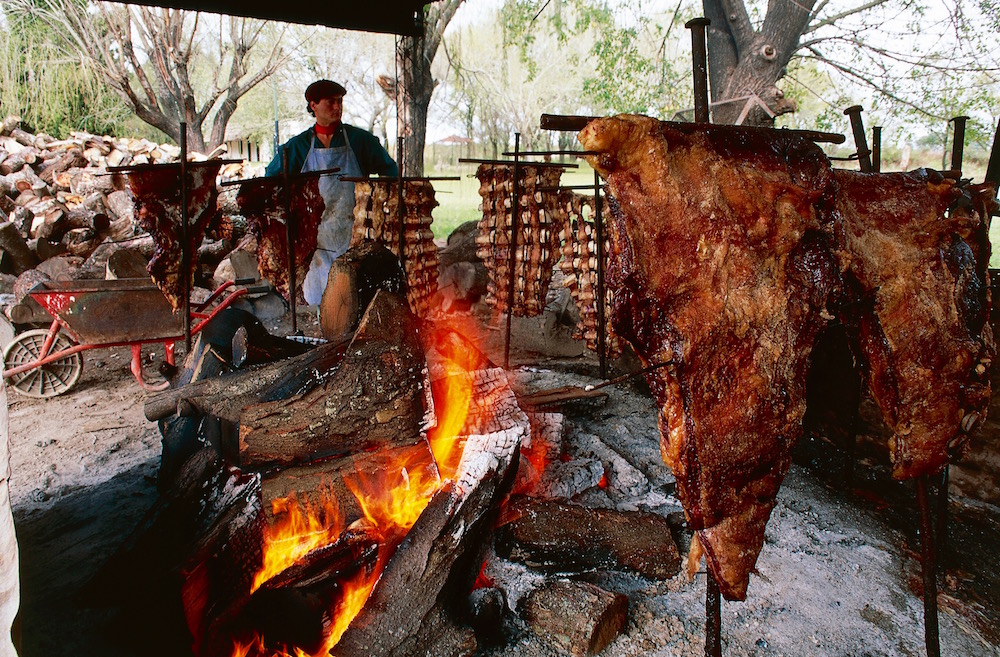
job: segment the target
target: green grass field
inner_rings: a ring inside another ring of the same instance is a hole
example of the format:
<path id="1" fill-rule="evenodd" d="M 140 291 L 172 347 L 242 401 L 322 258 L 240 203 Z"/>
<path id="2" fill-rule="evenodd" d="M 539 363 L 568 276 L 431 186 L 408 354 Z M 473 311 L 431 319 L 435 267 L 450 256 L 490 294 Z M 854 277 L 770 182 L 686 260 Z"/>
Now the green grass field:
<path id="1" fill-rule="evenodd" d="M 439 207 L 435 208 L 432 213 L 433 219 L 432 228 L 436 238 L 447 238 L 456 227 L 465 222 L 478 220 L 482 217 L 479 209 L 480 197 L 478 192 L 479 183 L 475 176 L 476 164 L 465 164 L 429 172 L 428 176 L 460 176 L 460 181 L 433 181 Z M 590 166 L 585 161 L 579 160 L 579 169 L 567 169 L 562 176 L 561 183 L 567 185 L 593 184 L 594 174 Z"/>

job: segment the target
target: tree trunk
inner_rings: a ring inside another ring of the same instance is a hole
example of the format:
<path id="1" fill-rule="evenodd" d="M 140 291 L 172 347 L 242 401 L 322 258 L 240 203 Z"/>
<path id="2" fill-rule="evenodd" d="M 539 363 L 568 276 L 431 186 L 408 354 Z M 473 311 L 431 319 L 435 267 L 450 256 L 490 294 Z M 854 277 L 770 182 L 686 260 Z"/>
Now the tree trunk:
<path id="1" fill-rule="evenodd" d="M 403 159 L 399 164 L 405 176 L 424 176 L 424 150 L 426 139 L 426 126 L 429 103 L 436 84 L 431 71 L 431 66 L 447 26 L 463 0 L 443 0 L 432 4 L 425 10 L 423 34 L 415 37 L 402 37 L 397 50 L 397 64 L 402 76 L 402 85 L 396 84 L 394 93 L 383 87 L 395 99 L 397 110 L 397 135 L 404 137 Z"/>
<path id="2" fill-rule="evenodd" d="M 712 21 L 708 31 L 709 71 L 713 104 L 730 100 L 734 101 L 712 107 L 712 121 L 718 123 L 771 126 L 775 116 L 794 111 L 796 107 L 794 100 L 786 99 L 775 83 L 785 75 L 788 62 L 798 46 L 801 35 L 808 23 L 815 0 L 796 2 L 781 0 L 769 3 L 767 14 L 759 29 L 754 29 L 742 0 L 703 0 L 704 15 Z M 754 95 L 768 107 L 770 114 L 758 105 L 752 106 L 740 122 L 741 115 L 754 100 Z"/>

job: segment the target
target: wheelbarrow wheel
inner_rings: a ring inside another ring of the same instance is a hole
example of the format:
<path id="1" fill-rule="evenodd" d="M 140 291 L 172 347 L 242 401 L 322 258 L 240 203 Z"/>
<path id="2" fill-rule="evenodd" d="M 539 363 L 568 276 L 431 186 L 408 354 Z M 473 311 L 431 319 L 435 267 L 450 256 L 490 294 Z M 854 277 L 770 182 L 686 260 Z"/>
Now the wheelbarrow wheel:
<path id="1" fill-rule="evenodd" d="M 83 360 L 80 353 L 74 353 L 43 366 L 26 371 L 7 379 L 7 384 L 25 396 L 37 398 L 50 398 L 64 393 L 71 389 L 81 377 L 83 366 Z M 4 365 L 7 370 L 36 361 L 39 357 L 49 330 L 45 329 L 32 329 L 17 335 L 3 351 Z M 66 334 L 61 332 L 56 335 L 51 351 L 54 352 L 71 347 L 75 344 Z"/>

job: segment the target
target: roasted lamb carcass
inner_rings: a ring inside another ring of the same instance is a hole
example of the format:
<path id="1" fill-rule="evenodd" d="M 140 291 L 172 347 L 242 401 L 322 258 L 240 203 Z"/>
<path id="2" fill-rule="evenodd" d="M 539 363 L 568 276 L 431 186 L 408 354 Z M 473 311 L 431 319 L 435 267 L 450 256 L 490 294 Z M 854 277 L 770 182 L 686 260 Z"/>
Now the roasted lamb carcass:
<path id="1" fill-rule="evenodd" d="M 870 391 L 891 431 L 890 448 L 894 478 L 905 479 L 939 471 L 985 417 L 990 397 L 989 371 L 996 351 L 989 321 L 990 295 L 986 264 L 989 258 L 989 243 L 986 237 L 993 190 L 987 186 L 971 186 L 951 180 L 934 171 L 920 170 L 906 173 L 868 174 L 837 170 L 837 209 L 841 217 L 843 246 L 837 253 L 852 293 L 852 303 L 846 306 L 845 324 L 852 327 Z"/>
<path id="2" fill-rule="evenodd" d="M 677 478 L 678 493 L 696 537 L 693 555 L 701 548 L 725 598 L 744 599 L 778 489 L 791 461 L 790 449 L 800 434 L 811 348 L 829 318 L 824 305 L 838 282 L 837 267 L 829 248 L 833 176 L 828 160 L 817 146 L 795 135 L 734 127 L 667 124 L 647 117 L 627 115 L 591 121 L 578 137 L 584 148 L 600 154 L 587 157 L 607 182 L 611 197 L 609 287 L 615 290 L 610 314 L 614 332 L 628 341 L 646 364 L 673 362 L 646 375 L 660 407 L 661 452 Z"/>
<path id="3" fill-rule="evenodd" d="M 183 306 L 186 286 L 182 274 L 182 213 L 180 179 L 180 164 L 138 166 L 128 171 L 128 179 L 133 198 L 135 217 L 141 228 L 150 234 L 154 243 L 154 253 L 147 266 L 147 270 L 175 311 Z M 189 260 L 188 282 L 197 264 L 197 251 L 208 228 L 218 216 L 216 178 L 223 162 L 209 161 L 187 164 L 187 237 Z"/>
<path id="4" fill-rule="evenodd" d="M 286 299 L 291 300 L 288 276 L 288 256 L 285 220 L 288 215 L 294 226 L 293 236 L 296 279 L 299 288 L 305 277 L 317 245 L 317 236 L 325 205 L 318 186 L 319 177 L 314 175 L 292 177 L 289 181 L 289 192 L 285 194 L 283 178 L 275 177 L 250 180 L 240 186 L 236 199 L 240 211 L 247 219 L 249 227 L 258 242 L 258 270 Z"/>

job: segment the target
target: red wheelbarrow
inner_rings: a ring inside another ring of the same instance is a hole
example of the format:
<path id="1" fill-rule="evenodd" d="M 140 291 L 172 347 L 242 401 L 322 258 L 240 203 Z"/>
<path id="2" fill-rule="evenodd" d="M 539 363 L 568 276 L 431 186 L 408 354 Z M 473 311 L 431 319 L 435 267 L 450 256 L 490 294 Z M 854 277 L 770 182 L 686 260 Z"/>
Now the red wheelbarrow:
<path id="1" fill-rule="evenodd" d="M 141 386 L 148 390 L 163 390 L 169 383 L 148 384 L 142 375 L 141 349 L 144 344 L 164 343 L 167 363 L 174 365 L 174 343 L 185 338 L 183 316 L 174 312 L 160 290 L 147 277 L 142 279 L 49 281 L 39 283 L 28 293 L 55 318 L 49 328 L 28 330 L 16 335 L 4 350 L 4 377 L 10 387 L 29 397 L 48 398 L 65 393 L 77 383 L 81 375 L 83 362 L 81 352 L 102 347 L 130 346 L 132 350 L 131 371 Z M 229 281 L 216 290 L 206 301 L 192 310 L 192 335 L 196 334 L 217 314 L 247 292 L 245 288 L 230 289 L 235 283 Z"/>

